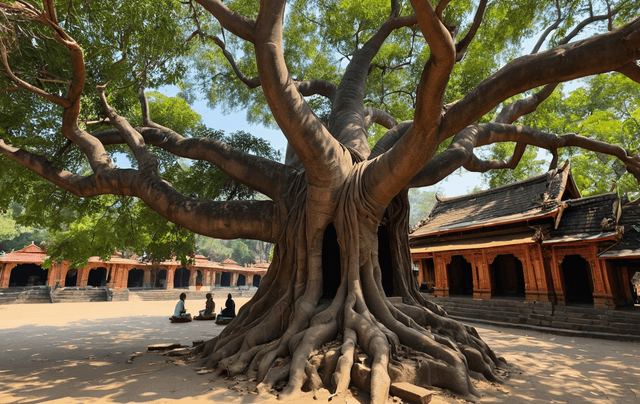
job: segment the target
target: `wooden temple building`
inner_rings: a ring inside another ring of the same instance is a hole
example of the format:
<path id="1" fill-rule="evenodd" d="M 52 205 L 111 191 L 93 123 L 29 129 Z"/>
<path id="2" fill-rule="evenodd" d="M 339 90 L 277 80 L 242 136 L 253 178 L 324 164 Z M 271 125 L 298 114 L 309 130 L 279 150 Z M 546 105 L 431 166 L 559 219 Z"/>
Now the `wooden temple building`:
<path id="1" fill-rule="evenodd" d="M 431 283 L 435 297 L 471 295 L 474 299 L 491 299 L 497 297 L 545 302 L 562 305 L 581 304 L 610 309 L 634 304 L 631 279 L 640 269 L 640 205 L 614 193 L 582 198 L 573 178 L 569 165 L 565 164 L 563 168 L 538 176 L 497 188 L 458 197 L 438 199 L 429 216 L 416 227 L 410 236 L 411 252 L 419 283 Z"/>
<path id="2" fill-rule="evenodd" d="M 103 260 L 98 257 L 91 257 L 86 267 L 77 269 L 68 267 L 70 262 L 54 263 L 50 269 L 44 270 L 41 266 L 47 257 L 47 252 L 33 244 L 18 251 L 6 254 L 0 258 L 0 288 L 7 288 L 21 286 L 81 287 L 92 286 L 96 287 L 105 286 L 113 288 L 154 288 L 158 289 L 193 288 L 197 289 L 219 287 L 257 287 L 267 271 L 268 264 L 248 267 L 241 266 L 231 259 L 227 259 L 221 263 L 212 262 L 202 255 L 196 255 L 193 264 L 185 267 L 175 260 L 158 263 L 144 262 L 135 256 L 126 257 L 121 253 L 115 253 L 107 260 Z"/>

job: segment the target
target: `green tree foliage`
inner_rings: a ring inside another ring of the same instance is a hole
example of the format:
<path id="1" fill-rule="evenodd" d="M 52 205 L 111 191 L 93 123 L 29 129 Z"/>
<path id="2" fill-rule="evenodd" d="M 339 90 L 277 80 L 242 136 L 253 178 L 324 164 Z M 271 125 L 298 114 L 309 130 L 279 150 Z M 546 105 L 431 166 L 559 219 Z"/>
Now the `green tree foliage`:
<path id="1" fill-rule="evenodd" d="M 418 224 L 422 220 L 427 218 L 436 201 L 436 194 L 438 193 L 442 196 L 442 189 L 437 189 L 433 190 L 429 189 L 422 189 L 417 188 L 409 190 L 409 202 L 411 207 L 410 212 L 409 224 L 412 228 Z"/>

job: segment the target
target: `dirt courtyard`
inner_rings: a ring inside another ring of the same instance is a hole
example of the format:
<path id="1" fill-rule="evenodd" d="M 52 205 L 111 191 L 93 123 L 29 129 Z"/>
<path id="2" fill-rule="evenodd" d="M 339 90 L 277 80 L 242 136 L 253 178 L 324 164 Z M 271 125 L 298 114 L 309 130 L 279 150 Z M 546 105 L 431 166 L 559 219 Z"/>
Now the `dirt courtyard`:
<path id="1" fill-rule="evenodd" d="M 145 351 L 150 344 L 176 342 L 190 346 L 193 341 L 210 339 L 224 329 L 210 321 L 196 321 L 180 324 L 171 324 L 168 319 L 173 311 L 176 301 L 130 301 L 114 302 L 0 305 L 0 403 L 217 403 L 234 404 L 278 402 L 274 396 L 260 396 L 251 392 L 256 383 L 245 380 L 213 379 L 210 374 L 196 374 L 197 362 L 186 363 L 180 359 Z M 483 394 L 482 403 L 546 404 L 551 403 L 640 403 L 640 343 L 555 336 L 537 332 L 476 325 L 478 332 L 495 351 L 513 365 L 504 384 L 473 381 Z M 458 403 L 463 402 L 440 389 L 434 389 L 435 393 L 432 403 Z M 204 307 L 204 301 L 186 301 L 186 308 L 193 314 Z M 346 400 L 353 403 L 367 402 L 365 394 L 361 393 Z M 224 304 L 224 294 L 218 293 L 215 300 L 217 312 Z M 300 402 L 320 402 L 307 395 Z M 248 300 L 237 298 L 237 307 Z"/>

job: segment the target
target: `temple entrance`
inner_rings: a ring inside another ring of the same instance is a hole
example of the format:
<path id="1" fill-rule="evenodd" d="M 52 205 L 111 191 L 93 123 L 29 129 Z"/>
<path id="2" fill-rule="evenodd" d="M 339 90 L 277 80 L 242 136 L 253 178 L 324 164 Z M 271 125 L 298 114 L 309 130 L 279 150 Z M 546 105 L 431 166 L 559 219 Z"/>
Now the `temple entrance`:
<path id="1" fill-rule="evenodd" d="M 21 264 L 12 269 L 9 281 L 9 287 L 39 286 L 47 284 L 48 270 L 43 270 L 39 265 L 33 264 Z"/>
<path id="2" fill-rule="evenodd" d="M 523 267 L 522 262 L 512 254 L 507 254 L 503 255 L 498 255 L 490 266 L 492 296 L 520 297 L 525 298 L 525 285 Z"/>
<path id="3" fill-rule="evenodd" d="M 77 286 L 78 270 L 76 269 L 71 269 L 67 271 L 65 278 L 64 286 L 67 287 L 73 287 Z"/>
<path id="4" fill-rule="evenodd" d="M 449 283 L 449 295 L 473 295 L 473 276 L 471 264 L 461 255 L 457 255 L 452 257 L 451 261 L 447 268 Z"/>
<path id="5" fill-rule="evenodd" d="M 220 282 L 220 286 L 231 286 L 231 274 L 228 272 L 223 272 L 221 275 Z"/>
<path id="6" fill-rule="evenodd" d="M 187 268 L 181 267 L 176 270 L 174 276 L 174 288 L 188 288 L 190 279 L 191 273 Z"/>
<path id="7" fill-rule="evenodd" d="M 144 274 L 144 270 L 138 269 L 131 269 L 128 274 L 127 284 L 127 288 L 142 287 L 143 287 Z"/>
<path id="8" fill-rule="evenodd" d="M 203 284 L 204 277 L 202 272 L 200 270 L 196 270 L 196 277 L 195 282 L 196 286 L 198 285 L 202 286 Z"/>
<path id="9" fill-rule="evenodd" d="M 104 286 L 111 280 L 107 278 L 107 273 L 108 275 L 107 269 L 103 267 L 98 267 L 100 268 L 95 268 L 90 270 L 87 283 L 87 286 L 97 287 Z M 109 276 L 110 279 L 110 273 Z"/>
<path id="10" fill-rule="evenodd" d="M 593 283 L 591 269 L 587 261 L 579 255 L 566 255 L 561 264 L 562 281 L 566 304 L 594 304 L 593 293 Z"/>
<path id="11" fill-rule="evenodd" d="M 154 288 L 159 288 L 166 289 L 167 281 L 167 270 L 163 269 L 160 269 L 155 272 L 156 273 L 152 272 L 151 275 L 151 284 L 152 284 Z"/>
<path id="12" fill-rule="evenodd" d="M 235 285 L 240 286 L 245 286 L 246 284 L 246 278 L 244 274 L 239 274 L 238 277 L 237 284 Z"/>
<path id="13" fill-rule="evenodd" d="M 261 276 L 259 275 L 254 275 L 253 278 L 253 286 L 258 288 L 261 280 Z"/>

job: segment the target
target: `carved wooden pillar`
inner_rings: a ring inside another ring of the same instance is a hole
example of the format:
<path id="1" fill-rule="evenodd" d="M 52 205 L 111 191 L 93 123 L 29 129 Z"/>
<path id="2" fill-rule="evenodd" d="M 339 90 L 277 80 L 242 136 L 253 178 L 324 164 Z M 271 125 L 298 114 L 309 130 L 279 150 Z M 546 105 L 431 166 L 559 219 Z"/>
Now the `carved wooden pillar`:
<path id="1" fill-rule="evenodd" d="M 590 246 L 589 251 L 590 252 L 588 262 L 591 268 L 594 290 L 593 288 L 594 307 L 614 309 L 616 308 L 612 291 L 612 288 L 606 273 L 606 267 L 603 261 L 597 258 L 597 245 L 593 242 Z"/>
<path id="2" fill-rule="evenodd" d="M 434 264 L 435 278 L 434 295 L 440 297 L 449 296 L 449 281 L 447 271 L 447 266 L 450 262 L 451 258 L 451 253 L 434 253 Z"/>
<path id="3" fill-rule="evenodd" d="M 536 300 L 547 302 L 555 302 L 555 295 L 553 285 L 553 280 L 549 266 L 552 255 L 550 250 L 548 249 L 543 250 L 541 244 L 531 244 L 529 247 L 529 257 L 535 278 L 536 288 Z"/>
<path id="4" fill-rule="evenodd" d="M 484 250 L 474 250 L 472 254 L 463 256 L 471 263 L 474 284 L 473 297 L 477 299 L 491 299 L 491 286 L 488 274 L 488 269 L 486 251 Z"/>
<path id="5" fill-rule="evenodd" d="M 566 299 L 564 285 L 564 278 L 562 273 L 560 269 L 560 266 L 565 254 L 560 251 L 555 247 L 551 247 L 551 258 L 549 262 L 556 298 L 556 303 L 560 305 L 566 305 Z"/>

